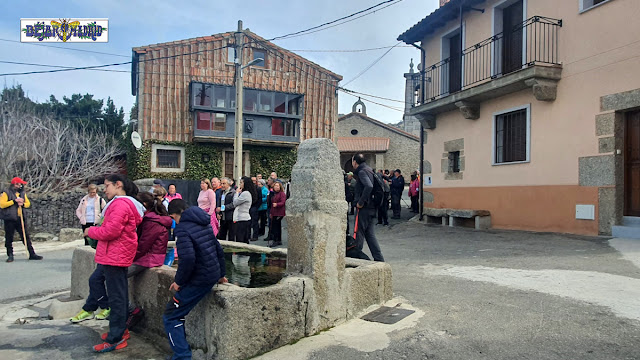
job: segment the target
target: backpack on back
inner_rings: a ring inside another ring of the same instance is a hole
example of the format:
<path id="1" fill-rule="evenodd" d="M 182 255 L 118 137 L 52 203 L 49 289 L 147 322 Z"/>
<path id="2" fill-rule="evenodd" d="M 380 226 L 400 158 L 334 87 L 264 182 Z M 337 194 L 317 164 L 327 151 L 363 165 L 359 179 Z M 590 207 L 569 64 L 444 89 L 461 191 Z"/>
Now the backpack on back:
<path id="1" fill-rule="evenodd" d="M 371 199 L 376 209 L 382 206 L 385 196 L 385 184 L 383 179 L 379 173 L 373 173 L 373 179 L 374 177 L 373 185 L 373 189 L 371 195 Z"/>

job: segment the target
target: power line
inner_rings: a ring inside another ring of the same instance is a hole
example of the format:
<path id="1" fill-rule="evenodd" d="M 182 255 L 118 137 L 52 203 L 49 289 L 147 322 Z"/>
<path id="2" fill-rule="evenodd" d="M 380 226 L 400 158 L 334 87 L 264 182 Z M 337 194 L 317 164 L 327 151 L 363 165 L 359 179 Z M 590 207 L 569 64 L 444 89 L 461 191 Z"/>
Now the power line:
<path id="1" fill-rule="evenodd" d="M 289 39 L 297 37 L 303 36 L 322 31 L 338 26 L 354 21 L 358 19 L 372 14 L 376 12 L 384 9 L 388 7 L 396 4 L 403 0 L 398 0 L 397 2 L 391 3 L 381 8 L 376 10 L 369 13 L 363 14 L 354 18 L 323 28 L 305 33 L 297 35 L 287 37 L 286 39 Z M 410 47 L 412 46 L 408 46 L 406 47 Z"/>
<path id="2" fill-rule="evenodd" d="M 128 58 L 131 56 L 129 55 L 125 55 L 103 52 L 93 51 L 91 50 L 77 49 L 66 47 L 56 46 L 38 43 L 26 43 L 19 41 L 7 39 L 0 38 L 0 41 L 11 42 L 22 44 L 33 45 L 38 46 L 55 48 L 59 49 L 75 51 L 91 53 L 113 56 L 124 57 Z"/>
<path id="3" fill-rule="evenodd" d="M 397 0 L 387 0 L 382 2 L 368 8 L 351 14 L 338 19 L 334 20 L 303 30 L 298 31 L 269 39 L 266 41 L 272 41 L 286 38 L 290 37 L 324 27 L 349 18 L 376 8 L 382 5 L 396 1 Z M 403 0 L 399 0 L 397 1 L 399 2 Z"/>
<path id="4" fill-rule="evenodd" d="M 342 52 L 347 53 L 364 52 L 378 50 L 386 49 L 396 47 L 396 46 L 401 47 L 414 48 L 411 46 L 404 46 L 392 45 L 390 46 L 385 46 L 372 48 L 358 49 L 354 49 L 352 50 L 348 49 L 324 50 L 302 49 L 287 49 L 288 51 L 297 52 L 331 52 L 340 53 Z"/>
<path id="5" fill-rule="evenodd" d="M 0 60 L 0 63 L 12 64 L 17 65 L 24 65 L 33 66 L 48 67 L 57 68 L 70 69 L 74 69 L 74 67 L 47 64 L 27 63 L 22 62 L 6 61 Z M 104 69 L 87 69 L 90 70 L 96 71 L 115 72 L 131 72 L 126 70 Z"/>
<path id="6" fill-rule="evenodd" d="M 353 78 L 349 81 L 342 85 L 345 86 L 354 81 L 369 70 L 392 50 L 397 46 L 401 44 L 401 42 L 398 42 L 397 44 L 390 48 L 384 53 L 359 73 Z"/>

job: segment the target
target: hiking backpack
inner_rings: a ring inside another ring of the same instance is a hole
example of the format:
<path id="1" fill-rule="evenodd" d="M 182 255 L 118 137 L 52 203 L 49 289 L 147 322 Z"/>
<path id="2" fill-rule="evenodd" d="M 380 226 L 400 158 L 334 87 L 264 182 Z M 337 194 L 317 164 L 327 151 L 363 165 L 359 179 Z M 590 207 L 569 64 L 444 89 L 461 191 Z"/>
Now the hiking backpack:
<path id="1" fill-rule="evenodd" d="M 379 173 L 373 173 L 373 179 L 374 177 L 373 185 L 373 189 L 371 195 L 371 199 L 376 209 L 380 208 L 383 204 L 385 197 L 385 185 L 384 181 L 382 177 Z"/>

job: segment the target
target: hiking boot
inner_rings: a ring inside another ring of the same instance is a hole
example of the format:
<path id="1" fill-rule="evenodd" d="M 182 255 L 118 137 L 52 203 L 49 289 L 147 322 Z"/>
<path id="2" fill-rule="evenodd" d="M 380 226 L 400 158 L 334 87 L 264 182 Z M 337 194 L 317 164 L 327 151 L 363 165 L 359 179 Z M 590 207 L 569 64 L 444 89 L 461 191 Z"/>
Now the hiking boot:
<path id="1" fill-rule="evenodd" d="M 130 339 L 130 333 L 128 329 L 127 328 L 123 334 L 122 339 L 122 340 L 126 341 L 126 340 Z M 101 337 L 102 340 L 106 340 L 107 336 L 108 336 L 108 332 L 102 334 Z"/>
<path id="2" fill-rule="evenodd" d="M 35 254 L 30 255 L 29 260 L 42 260 L 43 258 L 43 257 L 34 253 Z"/>
<path id="3" fill-rule="evenodd" d="M 81 310 L 77 315 L 71 318 L 70 317 L 70 322 L 74 323 L 78 323 L 87 320 L 93 319 L 94 317 L 94 312 L 88 312 L 84 310 Z"/>
<path id="4" fill-rule="evenodd" d="M 8 257 L 6 261 L 8 263 L 9 263 L 14 261 L 14 256 L 12 255 L 8 255 Z"/>
<path id="5" fill-rule="evenodd" d="M 107 320 L 110 314 L 110 308 L 106 308 L 108 309 L 103 309 L 98 313 L 95 315 L 95 319 L 98 320 Z"/>
<path id="6" fill-rule="evenodd" d="M 123 339 L 117 343 L 111 344 L 106 342 L 93 346 L 93 351 L 101 353 L 108 352 L 121 349 L 127 347 L 127 342 Z"/>
<path id="7" fill-rule="evenodd" d="M 271 247 L 275 247 L 283 245 L 282 244 L 282 242 L 274 242 L 269 245 L 267 246 Z"/>

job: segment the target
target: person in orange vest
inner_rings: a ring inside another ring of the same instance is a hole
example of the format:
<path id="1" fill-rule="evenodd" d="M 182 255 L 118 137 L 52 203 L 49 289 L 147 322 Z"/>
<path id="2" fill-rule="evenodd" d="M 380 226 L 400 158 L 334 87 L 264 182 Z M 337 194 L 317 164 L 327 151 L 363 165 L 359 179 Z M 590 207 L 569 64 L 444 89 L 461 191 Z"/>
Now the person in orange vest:
<path id="1" fill-rule="evenodd" d="M 0 194 L 0 218 L 4 220 L 5 230 L 5 245 L 8 257 L 6 262 L 13 262 L 14 260 L 12 243 L 16 230 L 29 251 L 29 260 L 41 260 L 44 258 L 36 254 L 33 248 L 30 236 L 26 230 L 26 225 L 24 222 L 24 214 L 23 209 L 30 208 L 31 204 L 25 192 L 24 187 L 27 183 L 19 177 L 14 177 L 9 188 Z"/>

